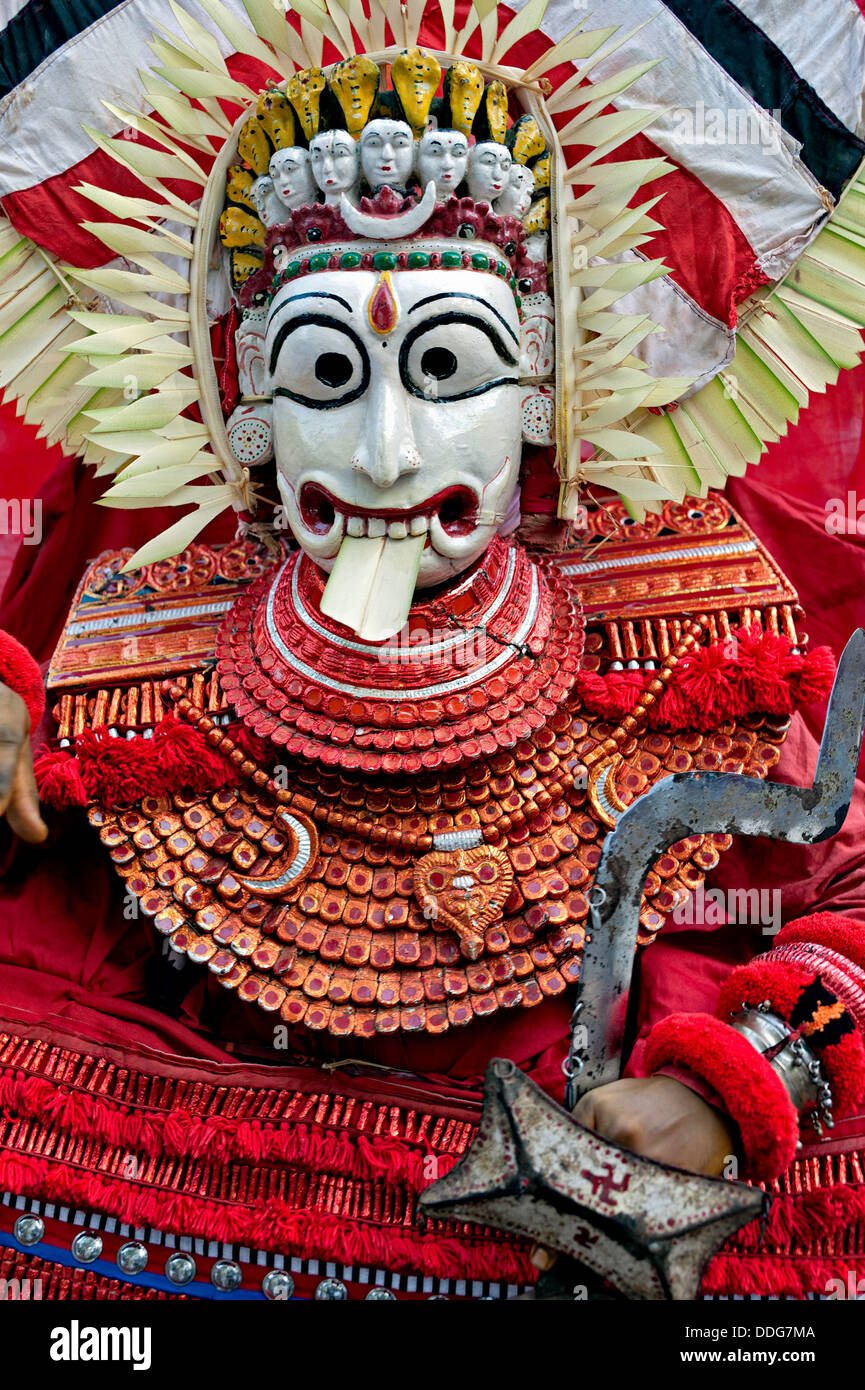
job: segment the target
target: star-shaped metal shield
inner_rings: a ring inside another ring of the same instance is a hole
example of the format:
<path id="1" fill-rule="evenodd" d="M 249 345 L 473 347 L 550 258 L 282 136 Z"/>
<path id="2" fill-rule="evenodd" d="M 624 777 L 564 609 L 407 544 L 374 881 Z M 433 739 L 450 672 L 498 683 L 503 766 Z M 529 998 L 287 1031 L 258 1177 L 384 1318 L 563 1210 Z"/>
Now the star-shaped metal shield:
<path id="1" fill-rule="evenodd" d="M 761 1213 L 764 1194 L 741 1183 L 707 1178 L 644 1158 L 606 1140 L 576 1121 L 509 1061 L 495 1059 L 487 1068 L 483 1111 L 477 1135 L 465 1156 L 447 1175 L 427 1188 L 420 1197 L 420 1208 L 428 1216 L 496 1226 L 563 1253 L 606 1280 L 626 1298 L 638 1300 L 694 1300 L 706 1262 L 732 1233 Z"/>

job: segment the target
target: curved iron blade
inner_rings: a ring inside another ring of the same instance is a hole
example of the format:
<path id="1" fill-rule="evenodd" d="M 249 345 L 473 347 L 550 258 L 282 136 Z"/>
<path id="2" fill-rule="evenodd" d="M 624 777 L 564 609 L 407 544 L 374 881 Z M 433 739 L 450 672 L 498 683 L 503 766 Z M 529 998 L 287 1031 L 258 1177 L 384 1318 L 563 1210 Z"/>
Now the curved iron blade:
<path id="1" fill-rule="evenodd" d="M 737 774 L 678 773 L 658 783 L 625 811 L 605 841 L 590 900 L 590 931 L 584 953 L 575 1011 L 583 1043 L 573 1053 L 583 1066 L 569 1082 L 568 1103 L 572 1106 L 584 1092 L 618 1078 L 645 877 L 658 857 L 679 840 L 695 834 L 719 833 L 761 836 L 796 843 L 818 843 L 840 831 L 850 806 L 862 741 L 865 712 L 865 632 L 857 628 L 842 654 L 831 695 L 813 784 L 807 787 L 769 784 Z"/>

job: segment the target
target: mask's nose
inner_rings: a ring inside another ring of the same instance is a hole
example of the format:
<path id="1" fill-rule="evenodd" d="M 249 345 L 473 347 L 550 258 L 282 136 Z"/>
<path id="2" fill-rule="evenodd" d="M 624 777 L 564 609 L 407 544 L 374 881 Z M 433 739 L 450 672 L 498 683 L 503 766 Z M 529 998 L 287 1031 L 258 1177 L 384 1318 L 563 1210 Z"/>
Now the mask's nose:
<path id="1" fill-rule="evenodd" d="M 367 475 L 380 489 L 392 486 L 399 477 L 420 467 L 421 458 L 415 442 L 409 416 L 407 395 L 400 382 L 389 380 L 385 374 L 373 373 L 362 435 L 352 461 L 352 468 Z"/>

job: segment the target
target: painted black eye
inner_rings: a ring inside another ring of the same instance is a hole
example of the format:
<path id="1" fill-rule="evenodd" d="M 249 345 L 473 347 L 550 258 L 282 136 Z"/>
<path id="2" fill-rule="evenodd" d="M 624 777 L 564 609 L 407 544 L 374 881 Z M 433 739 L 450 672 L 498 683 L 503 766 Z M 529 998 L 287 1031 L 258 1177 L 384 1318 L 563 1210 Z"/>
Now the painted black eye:
<path id="1" fill-rule="evenodd" d="M 313 226 L 307 229 L 307 240 L 310 242 L 315 242 L 321 240 L 323 233 L 321 227 Z"/>
<path id="2" fill-rule="evenodd" d="M 320 382 L 332 388 L 338 388 L 346 384 L 352 376 L 354 368 L 352 363 L 348 357 L 341 353 L 329 352 L 320 355 L 317 359 L 315 365 L 315 376 Z"/>
<path id="3" fill-rule="evenodd" d="M 475 227 L 471 224 L 467 223 L 461 223 L 457 228 L 457 234 L 460 238 L 467 239 L 474 239 L 476 235 Z"/>
<path id="4" fill-rule="evenodd" d="M 361 339 L 349 326 L 325 313 L 306 313 L 280 325 L 273 334 L 269 352 L 269 364 L 275 397 L 286 398 L 308 408 L 328 409 L 345 405 L 359 398 L 367 389 L 370 377 L 369 357 Z"/>
<path id="5" fill-rule="evenodd" d="M 516 251 L 516 244 L 512 239 L 505 244 L 504 249 L 505 254 L 509 257 L 514 255 Z"/>
<path id="6" fill-rule="evenodd" d="M 443 403 L 479 394 L 498 386 L 514 384 L 517 379 L 519 341 L 516 333 L 504 319 L 499 319 L 500 327 L 479 316 L 459 310 L 450 310 L 417 324 L 408 331 L 399 350 L 399 368 L 403 385 L 413 395 L 431 403 Z"/>
<path id="7" fill-rule="evenodd" d="M 448 349 L 440 346 L 428 348 L 422 355 L 420 364 L 423 375 L 436 380 L 445 380 L 454 375 L 457 369 L 457 359 L 454 353 Z"/>
<path id="8" fill-rule="evenodd" d="M 518 282 L 518 286 L 520 293 L 525 294 L 529 293 L 532 288 L 532 282 L 530 278 L 526 277 L 524 278 L 520 278 Z"/>

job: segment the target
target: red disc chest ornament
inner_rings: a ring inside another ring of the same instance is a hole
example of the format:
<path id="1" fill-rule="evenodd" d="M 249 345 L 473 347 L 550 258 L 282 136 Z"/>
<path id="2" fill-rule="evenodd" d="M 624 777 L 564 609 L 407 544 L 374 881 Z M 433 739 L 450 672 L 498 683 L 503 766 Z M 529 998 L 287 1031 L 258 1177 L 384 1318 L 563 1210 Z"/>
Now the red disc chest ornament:
<path id="1" fill-rule="evenodd" d="M 728 510 L 702 520 L 698 550 L 672 514 L 654 528 L 624 529 L 601 549 L 534 563 L 520 546 L 499 541 L 460 583 L 412 609 L 406 634 L 379 646 L 361 643 L 319 615 L 320 575 L 294 554 L 264 576 L 252 548 L 192 549 L 208 563 L 169 580 L 145 575 L 134 592 L 103 593 L 104 556 L 85 577 L 54 665 L 59 739 L 105 725 L 141 734 L 174 708 L 237 768 L 241 784 L 209 792 L 147 796 L 130 808 L 92 804 L 87 812 L 121 876 L 158 932 L 237 996 L 292 1025 L 361 1039 L 399 1030 L 436 1033 L 561 994 L 578 976 L 591 886 L 607 825 L 658 778 L 689 769 L 766 775 L 777 759 L 788 719 L 755 714 L 710 733 L 647 730 L 638 706 L 617 726 L 585 711 L 573 692 L 575 674 L 644 660 L 659 695 L 671 666 L 706 627 L 713 642 L 756 615 L 801 641 L 794 595 L 753 536 Z M 684 839 L 660 856 L 646 880 L 641 940 L 649 941 L 715 865 L 731 838 L 722 834 Z M 224 724 L 238 717 L 265 746 L 257 751 Z M 681 615 L 684 572 L 694 621 Z M 137 664 L 129 659 L 128 633 L 136 635 Z M 123 635 L 105 621 L 116 613 Z"/>

